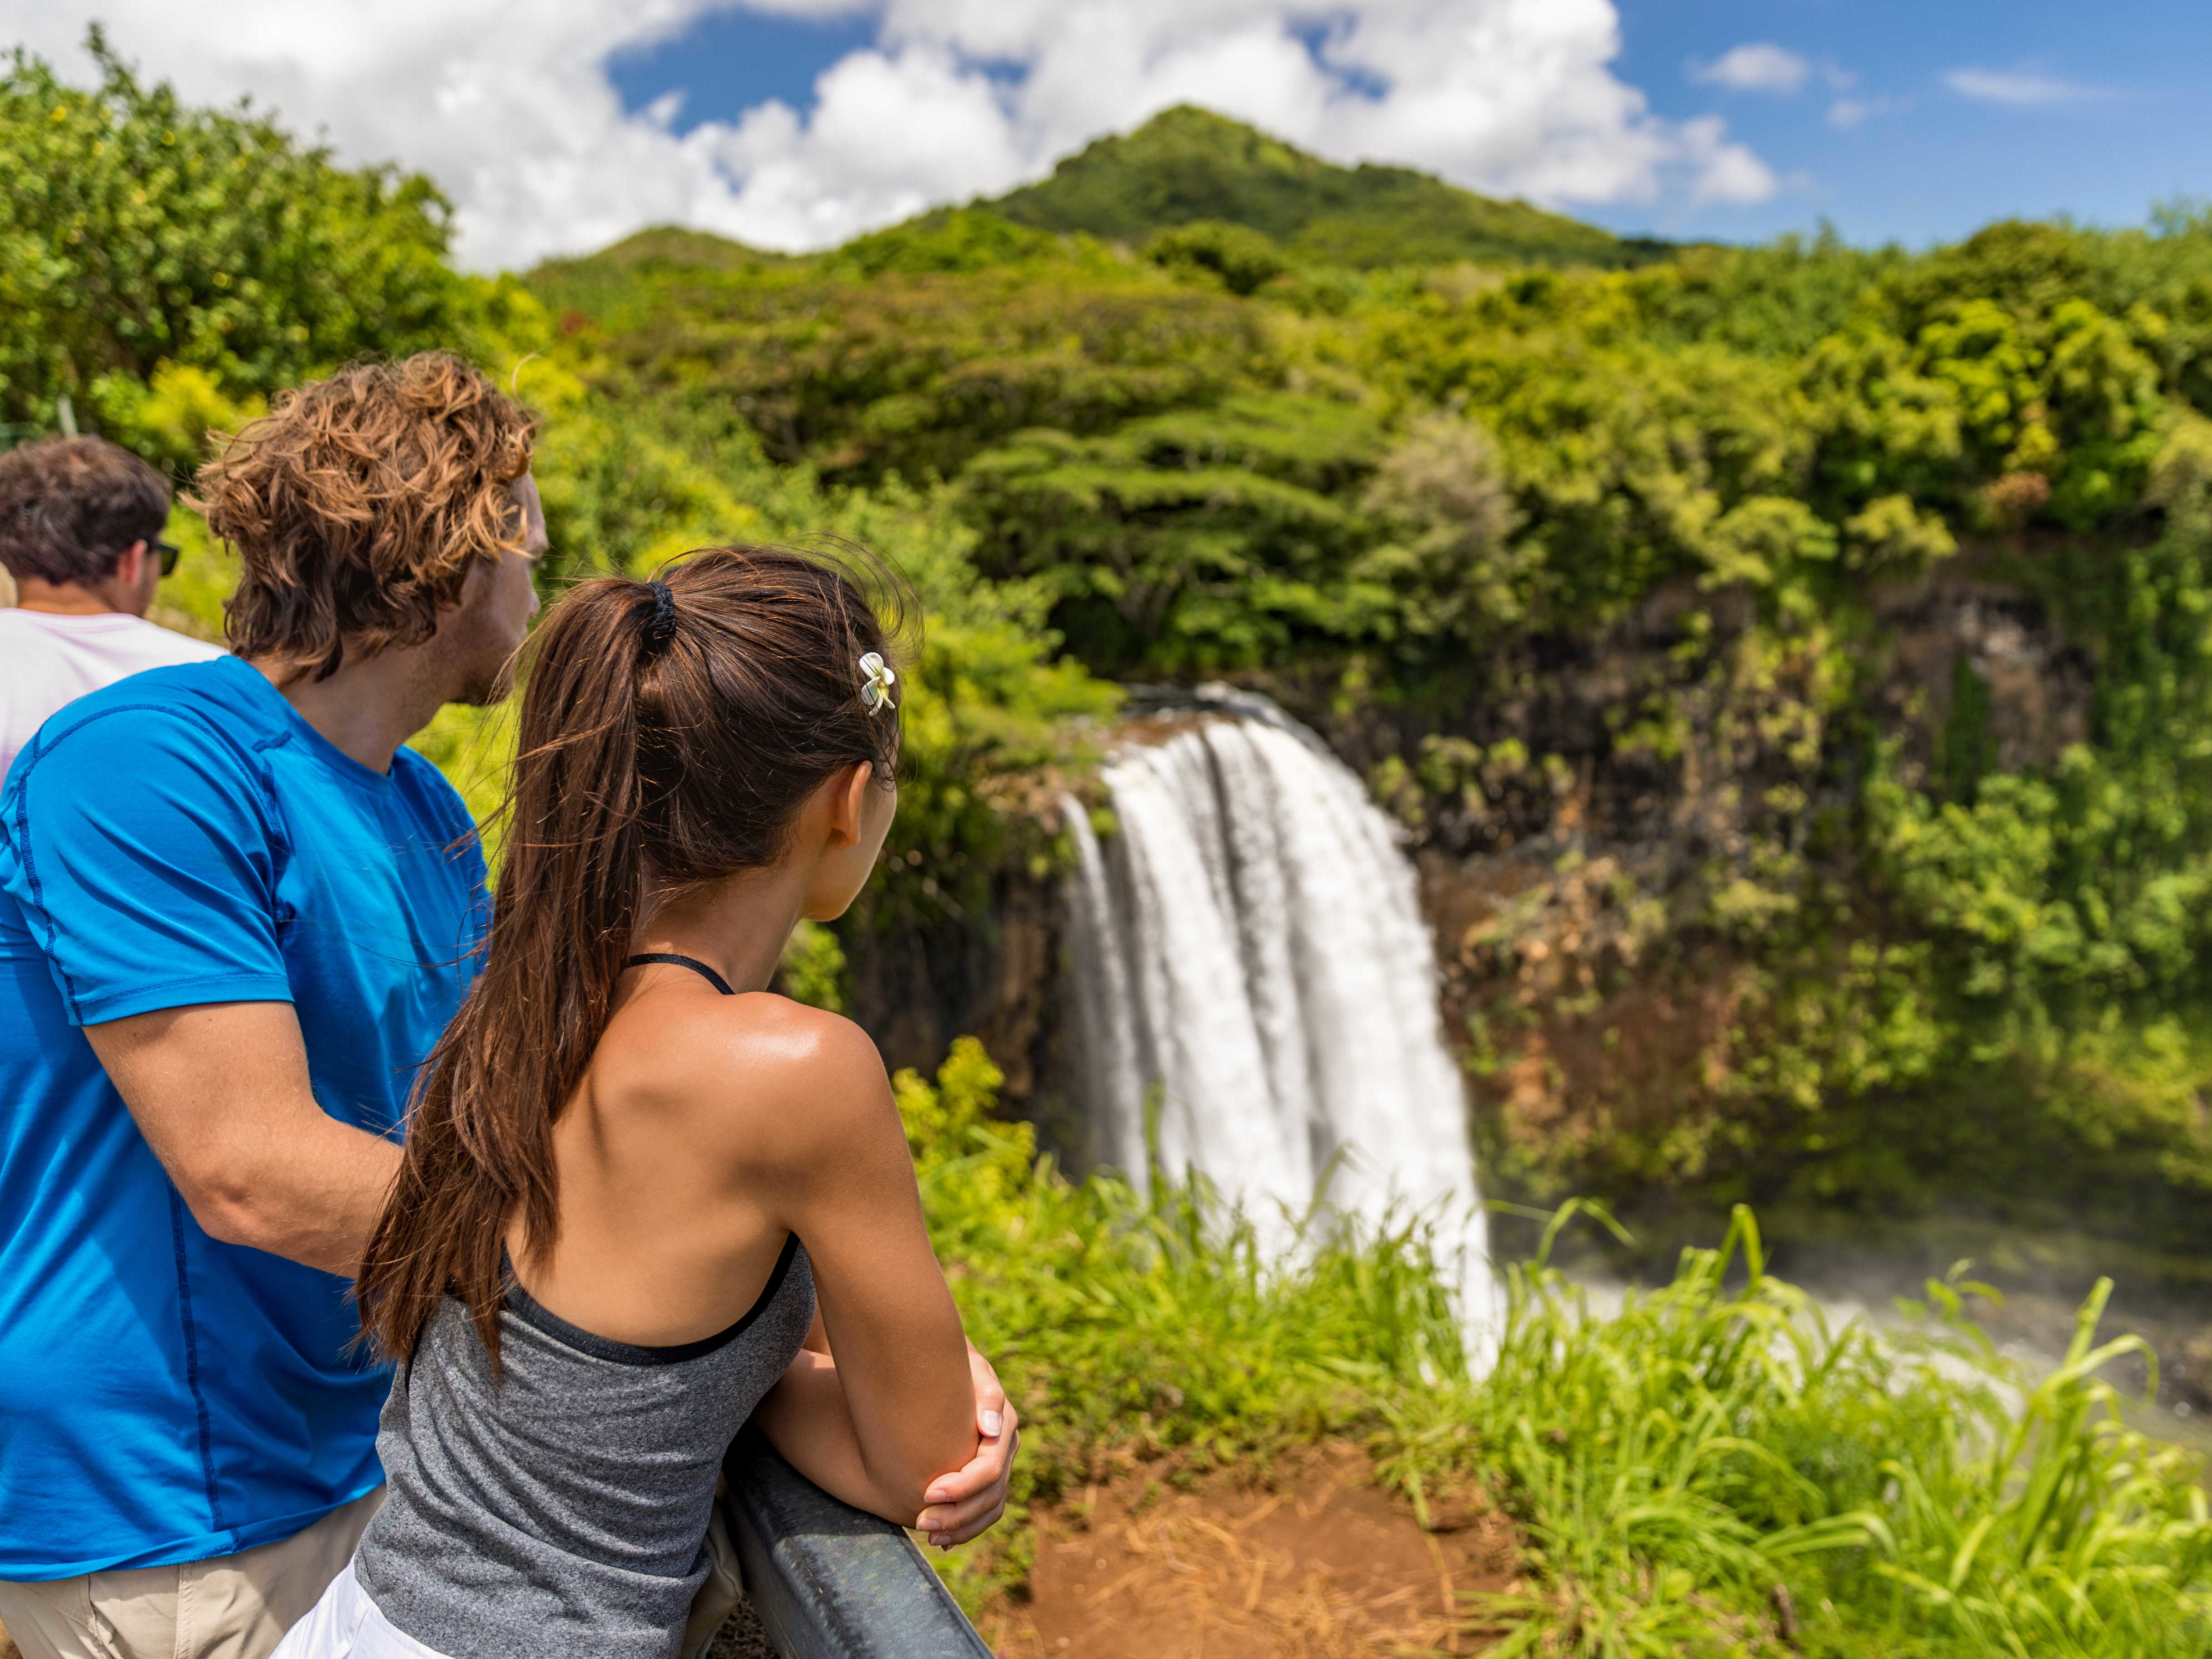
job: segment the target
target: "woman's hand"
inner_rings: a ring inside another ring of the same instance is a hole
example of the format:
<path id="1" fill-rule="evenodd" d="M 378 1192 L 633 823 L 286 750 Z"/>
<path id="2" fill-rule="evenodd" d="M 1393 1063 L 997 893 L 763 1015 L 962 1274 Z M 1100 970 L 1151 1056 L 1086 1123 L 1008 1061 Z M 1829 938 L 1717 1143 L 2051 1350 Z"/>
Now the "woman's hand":
<path id="1" fill-rule="evenodd" d="M 968 1346 L 980 1444 L 975 1457 L 962 1468 L 937 1479 L 926 1493 L 928 1504 L 915 1523 L 933 1545 L 943 1550 L 973 1539 L 995 1524 L 1004 1513 L 1014 1455 L 1018 1446 L 1018 1413 L 1009 1402 L 990 1363 L 970 1342 Z"/>

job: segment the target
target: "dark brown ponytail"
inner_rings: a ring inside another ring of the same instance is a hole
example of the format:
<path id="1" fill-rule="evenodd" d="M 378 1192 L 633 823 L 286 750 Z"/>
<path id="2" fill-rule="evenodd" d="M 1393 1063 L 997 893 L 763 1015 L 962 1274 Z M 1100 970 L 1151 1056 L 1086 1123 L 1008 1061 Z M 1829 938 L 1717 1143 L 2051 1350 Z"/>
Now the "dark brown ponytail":
<path id="1" fill-rule="evenodd" d="M 388 1355 L 410 1358 L 422 1326 L 449 1289 L 461 1296 L 496 1365 L 502 1232 L 519 1206 L 533 1256 L 550 1248 L 558 1225 L 552 1129 L 601 1036 L 646 887 L 663 894 L 774 862 L 803 802 L 836 769 L 858 763 L 894 765 L 900 738 L 896 709 L 869 710 L 860 658 L 891 650 L 904 589 L 873 561 L 835 562 L 782 550 L 728 546 L 686 556 L 650 583 L 606 578 L 580 584 L 553 607 L 532 640 L 490 935 L 480 977 L 430 1057 L 411 1110 L 404 1165 L 368 1249 L 356 1286 L 366 1330 Z"/>

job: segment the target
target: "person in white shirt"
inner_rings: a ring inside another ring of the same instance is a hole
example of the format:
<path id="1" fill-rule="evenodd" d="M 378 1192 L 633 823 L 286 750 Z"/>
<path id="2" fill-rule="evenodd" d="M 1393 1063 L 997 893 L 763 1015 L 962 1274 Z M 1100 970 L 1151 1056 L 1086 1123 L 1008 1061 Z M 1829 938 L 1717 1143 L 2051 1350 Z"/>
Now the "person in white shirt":
<path id="1" fill-rule="evenodd" d="M 94 436 L 46 440 L 0 454 L 0 561 L 16 587 L 15 608 L 0 609 L 0 778 L 48 718 L 73 700 L 142 670 L 219 656 L 222 649 L 144 620 L 161 578 L 173 569 L 178 550 L 159 538 L 170 513 L 170 486 L 140 458 Z"/>

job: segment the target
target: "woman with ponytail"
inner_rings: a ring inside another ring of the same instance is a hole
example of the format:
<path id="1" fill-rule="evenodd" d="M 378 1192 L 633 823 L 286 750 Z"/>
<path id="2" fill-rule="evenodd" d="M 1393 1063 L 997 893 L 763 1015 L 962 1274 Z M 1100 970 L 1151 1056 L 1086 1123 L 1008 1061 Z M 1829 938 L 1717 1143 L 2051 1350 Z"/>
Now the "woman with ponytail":
<path id="1" fill-rule="evenodd" d="M 857 1026 L 767 992 L 792 927 L 843 913 L 871 872 L 896 809 L 899 718 L 891 638 L 854 574 L 819 558 L 733 546 L 691 554 L 652 582 L 586 581 L 555 605 L 532 641 L 502 866 L 482 974 L 427 1066 L 412 1109 L 404 1163 L 357 1280 L 366 1331 L 399 1364 L 378 1441 L 390 1492 L 348 1570 L 280 1650 L 280 1659 L 405 1655 L 413 1659 L 678 1659 L 712 1631 L 685 1628 L 711 1564 L 708 1528 L 720 1454 L 749 1414 L 798 1469 L 847 1502 L 957 1543 L 998 1518 L 1014 1423 L 994 1385 L 975 1387 L 958 1316 L 928 1244 L 912 1168 L 880 1058 Z"/>

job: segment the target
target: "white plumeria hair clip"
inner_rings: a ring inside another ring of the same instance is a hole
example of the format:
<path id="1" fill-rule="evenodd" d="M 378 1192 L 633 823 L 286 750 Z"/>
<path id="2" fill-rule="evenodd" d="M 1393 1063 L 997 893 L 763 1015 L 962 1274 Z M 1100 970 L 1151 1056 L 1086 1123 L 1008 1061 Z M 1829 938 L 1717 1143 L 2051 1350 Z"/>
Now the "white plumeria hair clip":
<path id="1" fill-rule="evenodd" d="M 871 715 L 893 705 L 892 690 L 897 680 L 896 672 L 878 652 L 870 652 L 860 657 L 858 665 L 865 680 L 860 692 L 862 700 Z"/>

